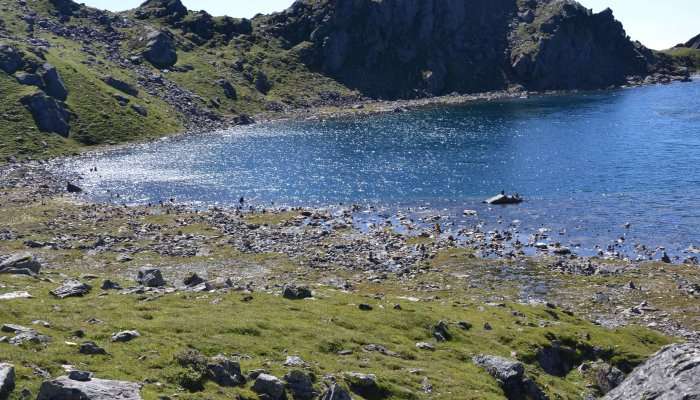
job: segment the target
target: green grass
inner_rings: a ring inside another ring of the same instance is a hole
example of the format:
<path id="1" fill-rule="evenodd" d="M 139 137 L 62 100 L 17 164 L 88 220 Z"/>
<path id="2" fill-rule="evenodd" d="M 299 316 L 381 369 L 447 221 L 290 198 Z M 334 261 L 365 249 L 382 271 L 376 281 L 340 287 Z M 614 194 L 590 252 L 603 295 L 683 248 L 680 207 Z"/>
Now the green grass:
<path id="1" fill-rule="evenodd" d="M 17 368 L 19 389 L 26 387 L 36 393 L 42 379 L 33 373 L 34 366 L 47 370 L 54 376 L 63 374 L 62 365 L 70 365 L 95 372 L 98 377 L 147 382 L 142 392 L 146 400 L 176 394 L 185 399 L 223 399 L 250 392 L 247 388 L 223 389 L 209 382 L 201 393 L 184 392 L 173 378 L 182 372 L 173 355 L 191 347 L 210 357 L 218 354 L 243 355 L 243 371 L 262 368 L 280 377 L 288 370 L 282 364 L 287 355 L 299 355 L 310 365 L 309 370 L 319 377 L 329 374 L 340 376 L 345 372 L 375 373 L 392 399 L 500 399 L 504 396 L 495 381 L 470 362 L 472 356 L 482 353 L 516 357 L 529 363 L 527 370 L 550 395 L 566 399 L 578 398 L 585 385 L 583 378 L 575 370 L 563 379 L 547 375 L 533 362 L 535 352 L 555 339 L 584 348 L 597 346 L 610 352 L 610 361 L 622 366 L 634 365 L 670 340 L 644 329 L 634 327 L 609 331 L 556 310 L 512 304 L 501 307 L 479 308 L 479 304 L 452 297 L 438 301 L 412 303 L 389 297 L 380 301 L 362 294 L 347 294 L 328 289 L 319 289 L 313 301 L 288 301 L 274 294 L 254 293 L 252 302 L 242 302 L 240 293 L 195 294 L 179 293 L 161 297 L 154 301 L 143 301 L 143 297 L 112 293 L 102 296 L 97 289 L 84 298 L 54 299 L 47 292 L 57 284 L 25 278 L 0 277 L 6 291 L 27 288 L 35 299 L 6 301 L 0 309 L 0 322 L 27 325 L 37 319 L 49 321 L 52 327 L 36 329 L 54 339 L 47 347 L 15 347 L 1 343 L 0 361 L 12 362 Z M 430 329 L 438 320 L 471 322 L 474 328 L 464 332 L 452 324 L 453 341 L 436 344 L 436 352 L 419 351 L 414 344 L 419 341 L 432 342 Z M 107 349 L 109 356 L 87 356 L 79 354 L 74 343 L 91 339 Z M 109 343 L 112 332 L 136 328 L 143 336 L 129 343 Z M 366 344 L 381 344 L 402 356 L 394 357 L 362 351 Z M 421 391 L 421 382 L 425 376 L 433 384 L 435 392 L 430 396 Z M 357 303 L 371 303 L 375 311 L 364 312 L 357 309 Z M 87 336 L 81 340 L 72 336 L 77 329 L 83 329 Z M 349 357 L 336 355 L 339 349 L 354 351 Z M 85 322 L 91 317 L 104 321 L 101 325 Z M 494 327 L 490 332 L 482 328 L 486 321 Z M 393 303 L 402 303 L 403 310 L 393 310 Z M 17 390 L 11 399 L 20 399 Z"/>
<path id="2" fill-rule="evenodd" d="M 696 49 L 686 48 L 674 48 L 662 52 L 671 56 L 680 62 L 680 64 L 685 65 L 695 70 L 700 70 L 700 50 Z"/>

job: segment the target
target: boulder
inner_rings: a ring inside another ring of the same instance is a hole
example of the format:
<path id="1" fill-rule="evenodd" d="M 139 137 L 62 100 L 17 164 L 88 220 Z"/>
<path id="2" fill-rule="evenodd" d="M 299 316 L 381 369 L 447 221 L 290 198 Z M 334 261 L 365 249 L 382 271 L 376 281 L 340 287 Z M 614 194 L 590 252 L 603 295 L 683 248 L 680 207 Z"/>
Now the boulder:
<path id="1" fill-rule="evenodd" d="M 165 282 L 163 278 L 160 270 L 156 268 L 146 267 L 142 267 L 138 272 L 137 278 L 137 282 L 142 285 L 148 287 L 161 287 L 165 285 Z"/>
<path id="2" fill-rule="evenodd" d="M 205 282 L 205 280 L 197 275 L 196 273 L 193 273 L 189 275 L 183 280 L 184 285 L 190 287 L 199 285 Z"/>
<path id="3" fill-rule="evenodd" d="M 294 400 L 311 400 L 316 398 L 317 394 L 313 387 L 313 380 L 311 376 L 305 372 L 300 370 L 292 370 L 285 375 L 284 379 L 290 392 L 292 393 Z"/>
<path id="4" fill-rule="evenodd" d="M 345 373 L 345 380 L 351 391 L 361 396 L 366 399 L 372 400 L 377 399 L 381 399 L 388 397 L 389 393 L 388 393 L 378 385 L 376 376 L 372 374 L 365 374 L 353 372 Z"/>
<path id="5" fill-rule="evenodd" d="M 38 92 L 34 94 L 25 96 L 19 101 L 29 110 L 33 117 L 37 126 L 42 132 L 55 133 L 65 137 L 69 137 L 70 127 L 70 114 L 65 108 L 63 103 L 53 98 L 48 96 L 43 92 Z"/>
<path id="6" fill-rule="evenodd" d="M 565 377 L 574 367 L 577 358 L 575 350 L 557 343 L 555 343 L 551 346 L 544 347 L 537 351 L 536 357 L 539 365 L 548 374 L 560 377 Z"/>
<path id="7" fill-rule="evenodd" d="M 122 381 L 102 380 L 104 379 L 75 380 L 65 376 L 53 380 L 44 382 L 41 386 L 37 400 L 141 400 L 140 389 L 140 385 L 136 383 Z"/>
<path id="8" fill-rule="evenodd" d="M 286 399 L 284 382 L 274 376 L 263 373 L 257 376 L 253 385 L 252 390 L 260 395 L 265 395 L 270 400 L 281 400 Z"/>
<path id="9" fill-rule="evenodd" d="M 104 280 L 101 286 L 102 291 L 103 290 L 120 290 L 123 288 L 118 283 L 111 280 Z"/>
<path id="10" fill-rule="evenodd" d="M 136 11 L 136 17 L 141 19 L 154 18 L 164 18 L 170 22 L 179 21 L 188 14 L 188 10 L 182 3 L 180 0 L 146 0 Z"/>
<path id="11" fill-rule="evenodd" d="M 130 96 L 137 97 L 140 91 L 132 85 L 126 82 L 113 77 L 114 76 L 106 76 L 102 78 L 102 81 L 113 88 L 118 90 Z"/>
<path id="12" fill-rule="evenodd" d="M 128 342 L 137 338 L 140 337 L 140 333 L 138 331 L 132 330 L 134 331 L 123 331 L 115 333 L 112 335 L 111 340 L 113 342 Z"/>
<path id="13" fill-rule="evenodd" d="M 61 101 L 65 101 L 68 95 L 68 91 L 57 69 L 52 64 L 45 63 L 38 71 L 44 83 L 44 91 L 50 96 Z"/>
<path id="14" fill-rule="evenodd" d="M 677 344 L 666 347 L 654 355 L 647 361 L 632 372 L 623 383 L 605 395 L 604 400 L 651 399 L 659 400 L 700 399 L 700 343 L 687 343 L 685 344 Z"/>
<path id="15" fill-rule="evenodd" d="M 313 295 L 310 289 L 306 287 L 298 287 L 294 285 L 286 285 L 283 290 L 283 297 L 287 299 L 294 300 L 300 300 L 313 297 Z"/>
<path id="16" fill-rule="evenodd" d="M 17 82 L 23 85 L 39 87 L 40 88 L 44 86 L 44 83 L 42 79 L 39 75 L 30 73 L 22 72 L 15 72 L 15 78 Z"/>
<path id="17" fill-rule="evenodd" d="M 132 104 L 131 107 L 135 112 L 143 117 L 147 117 L 148 115 L 148 110 L 143 106 L 136 104 Z"/>
<path id="18" fill-rule="evenodd" d="M 440 342 L 448 341 L 452 339 L 452 335 L 449 331 L 449 327 L 447 321 L 439 321 L 432 329 L 432 334 L 435 339 Z"/>
<path id="19" fill-rule="evenodd" d="M 12 74 L 22 68 L 24 64 L 23 56 L 21 52 L 15 48 L 6 44 L 0 43 L 0 70 L 1 70 L 8 74 Z"/>
<path id="20" fill-rule="evenodd" d="M 523 364 L 517 361 L 496 356 L 484 355 L 479 355 L 473 359 L 474 363 L 482 368 L 498 381 L 506 396 L 510 400 L 522 400 L 526 399 L 537 400 L 546 400 L 548 398 L 534 382 L 525 376 L 525 369 Z"/>
<path id="21" fill-rule="evenodd" d="M 170 33 L 165 31 L 154 31 L 148 35 L 147 40 L 146 48 L 142 54 L 144 58 L 157 68 L 162 69 L 166 69 L 172 67 L 178 60 L 174 39 Z"/>
<path id="22" fill-rule="evenodd" d="M 86 341 L 80 345 L 79 352 L 80 354 L 89 355 L 105 355 L 107 354 L 106 350 L 101 347 L 95 343 L 91 341 Z"/>
<path id="23" fill-rule="evenodd" d="M 266 95 L 272 89 L 272 84 L 269 80 L 268 76 L 262 71 L 258 71 L 255 76 L 254 84 L 257 90 L 261 93 Z"/>
<path id="24" fill-rule="evenodd" d="M 51 338 L 47 336 L 39 334 L 36 330 L 29 330 L 20 332 L 15 336 L 13 338 L 9 339 L 8 343 L 15 346 L 19 346 L 26 343 L 39 344 L 37 345 L 45 344 L 51 341 Z"/>
<path id="25" fill-rule="evenodd" d="M 31 275 L 40 273 L 41 265 L 34 256 L 29 253 L 20 253 L 11 256 L 0 264 L 0 273 Z"/>
<path id="26" fill-rule="evenodd" d="M 10 364 L 4 363 L 0 363 L 0 400 L 9 397 L 10 392 L 14 391 L 15 385 L 15 373 L 14 366 Z"/>
<path id="27" fill-rule="evenodd" d="M 237 92 L 235 88 L 228 80 L 221 79 L 217 81 L 217 83 L 224 91 L 225 96 L 229 99 L 234 100 L 238 99 L 237 98 Z"/>
<path id="28" fill-rule="evenodd" d="M 239 363 L 224 356 L 220 355 L 210 359 L 207 364 L 207 374 L 211 380 L 224 387 L 232 387 L 245 384 L 246 380 L 241 371 Z"/>
<path id="29" fill-rule="evenodd" d="M 325 392 L 321 395 L 320 400 L 352 400 L 352 398 L 346 389 L 336 384 L 331 384 Z"/>
<path id="30" fill-rule="evenodd" d="M 76 194 L 84 192 L 83 191 L 83 189 L 76 185 L 72 183 L 68 182 L 66 185 L 66 189 L 68 193 L 72 193 Z"/>
<path id="31" fill-rule="evenodd" d="M 73 280 L 65 282 L 63 285 L 53 290 L 49 293 L 60 299 L 64 299 L 70 297 L 81 297 L 87 294 L 91 291 L 92 287 L 90 285 Z"/>

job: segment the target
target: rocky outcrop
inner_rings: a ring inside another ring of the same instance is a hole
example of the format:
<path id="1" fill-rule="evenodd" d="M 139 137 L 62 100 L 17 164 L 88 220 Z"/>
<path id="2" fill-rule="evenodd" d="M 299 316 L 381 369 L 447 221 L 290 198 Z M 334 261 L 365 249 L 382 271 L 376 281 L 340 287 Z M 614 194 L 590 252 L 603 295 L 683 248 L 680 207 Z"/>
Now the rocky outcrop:
<path id="1" fill-rule="evenodd" d="M 320 400 L 352 400 L 352 398 L 346 389 L 336 384 L 331 384 L 325 392 L 321 395 Z"/>
<path id="2" fill-rule="evenodd" d="M 163 18 L 169 21 L 178 21 L 188 14 L 188 9 L 182 4 L 180 0 L 146 0 L 135 12 L 136 17 L 140 19 L 157 18 Z"/>
<path id="3" fill-rule="evenodd" d="M 0 399 L 4 399 L 8 397 L 10 393 L 14 390 L 15 386 L 15 373 L 14 366 L 10 364 L 0 363 Z"/>
<path id="4" fill-rule="evenodd" d="M 525 370 L 523 364 L 519 362 L 496 356 L 480 355 L 473 359 L 474 363 L 488 372 L 492 377 L 498 381 L 506 396 L 510 400 L 523 400 L 527 399 L 536 400 L 545 400 L 548 398 L 532 380 L 525 376 Z"/>
<path id="5" fill-rule="evenodd" d="M 47 95 L 43 92 L 37 92 L 37 93 L 23 97 L 20 102 L 29 110 L 33 117 L 37 126 L 42 132 L 55 133 L 68 138 L 70 131 L 70 114 L 65 108 L 63 103 Z"/>
<path id="6" fill-rule="evenodd" d="M 136 383 L 89 378 L 86 380 L 82 377 L 78 380 L 63 376 L 51 381 L 44 382 L 41 387 L 37 400 L 74 400 L 78 399 L 85 400 L 141 400 L 140 390 L 140 386 Z"/>
<path id="7" fill-rule="evenodd" d="M 21 253 L 12 255 L 0 263 L 0 274 L 4 273 L 9 274 L 32 275 L 39 274 L 41 267 L 41 265 L 33 255 L 28 253 Z"/>
<path id="8" fill-rule="evenodd" d="M 1 70 L 8 74 L 12 74 L 19 70 L 24 64 L 22 53 L 14 47 L 9 45 L 0 43 L 0 70 Z"/>
<path id="9" fill-rule="evenodd" d="M 648 399 L 665 400 L 688 399 L 700 399 L 700 345 L 696 343 L 688 343 L 668 346 L 653 356 L 645 363 L 633 371 L 622 384 L 611 391 L 603 398 L 607 400 Z"/>
<path id="10" fill-rule="evenodd" d="M 515 84 L 537 90 L 556 89 L 597 88 L 626 83 L 626 76 L 647 73 L 646 61 L 626 35 L 621 25 L 609 10 L 594 14 L 576 2 L 551 0 L 477 0 L 468 2 L 453 0 L 352 0 L 320 1 L 305 0 L 296 2 L 286 12 L 261 18 L 261 25 L 266 33 L 283 39 L 288 47 L 298 49 L 308 65 L 370 96 L 390 98 L 401 98 L 457 92 L 464 93 L 503 89 Z"/>
<path id="11" fill-rule="evenodd" d="M 681 46 L 678 47 L 682 47 L 700 50 L 700 35 L 697 35 Z"/>
<path id="12" fill-rule="evenodd" d="M 173 35 L 166 31 L 154 31 L 149 34 L 146 39 L 147 41 L 146 47 L 142 54 L 145 59 L 158 69 L 166 69 L 172 67 L 177 62 L 178 58 Z"/>
<path id="13" fill-rule="evenodd" d="M 165 281 L 160 270 L 156 268 L 144 267 L 139 269 L 136 280 L 140 284 L 147 287 L 160 287 L 165 285 Z"/>
<path id="14" fill-rule="evenodd" d="M 61 101 L 65 101 L 68 96 L 68 90 L 59 73 L 53 65 L 46 63 L 38 71 L 44 83 L 43 90 L 50 96 Z"/>

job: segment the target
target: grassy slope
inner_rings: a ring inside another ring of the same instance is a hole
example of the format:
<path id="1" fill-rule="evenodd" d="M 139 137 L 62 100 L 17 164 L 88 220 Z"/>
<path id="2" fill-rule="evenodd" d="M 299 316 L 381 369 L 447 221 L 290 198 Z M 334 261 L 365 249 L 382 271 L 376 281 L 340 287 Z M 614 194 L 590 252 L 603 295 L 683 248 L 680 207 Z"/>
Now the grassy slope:
<path id="1" fill-rule="evenodd" d="M 664 51 L 663 53 L 670 55 L 674 58 L 679 61 L 681 65 L 685 65 L 697 71 L 700 71 L 700 50 L 696 49 L 686 48 L 675 48 Z"/>

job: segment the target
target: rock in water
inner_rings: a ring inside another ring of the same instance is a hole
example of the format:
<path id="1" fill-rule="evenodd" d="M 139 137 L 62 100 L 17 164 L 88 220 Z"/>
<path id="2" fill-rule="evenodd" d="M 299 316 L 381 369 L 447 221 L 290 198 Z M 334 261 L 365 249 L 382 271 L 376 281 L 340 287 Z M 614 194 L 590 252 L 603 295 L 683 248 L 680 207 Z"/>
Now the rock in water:
<path id="1" fill-rule="evenodd" d="M 0 363 L 0 398 L 5 398 L 9 396 L 10 392 L 14 390 L 15 386 L 15 371 L 13 365 L 4 363 Z"/>
<path id="2" fill-rule="evenodd" d="M 546 400 L 548 398 L 534 382 L 525 376 L 525 370 L 523 364 L 519 362 L 496 356 L 480 355 L 473 359 L 474 363 L 483 368 L 494 378 L 498 381 L 506 396 L 510 400 L 518 400 L 527 398 L 535 400 Z"/>
<path id="3" fill-rule="evenodd" d="M 86 381 L 78 380 L 74 380 L 64 376 L 50 381 L 44 382 L 41 387 L 37 400 L 141 400 L 140 389 L 140 385 L 136 383 L 121 381 L 117 381 L 98 379 L 91 379 Z"/>
<path id="4" fill-rule="evenodd" d="M 50 292 L 53 296 L 63 299 L 69 297 L 81 297 L 89 293 L 92 288 L 90 285 L 76 281 L 67 281 L 60 287 L 55 289 Z"/>
<path id="5" fill-rule="evenodd" d="M 253 391 L 261 395 L 266 395 L 269 400 L 281 400 L 285 398 L 285 385 L 280 379 L 274 376 L 266 374 L 260 374 L 256 379 L 252 388 Z"/>
<path id="6" fill-rule="evenodd" d="M 37 126 L 41 131 L 51 133 L 56 133 L 64 137 L 68 137 L 70 130 L 70 113 L 64 108 L 64 104 L 40 91 L 34 94 L 25 96 L 19 101 L 29 110 L 33 117 Z"/>
<path id="7" fill-rule="evenodd" d="M 11 256 L 0 264 L 0 273 L 19 274 L 30 275 L 40 273 L 41 265 L 34 256 L 28 253 L 19 253 Z"/>
<path id="8" fill-rule="evenodd" d="M 148 34 L 146 48 L 143 54 L 144 58 L 157 68 L 162 69 L 166 69 L 172 67 L 177 62 L 178 58 L 173 38 L 171 34 L 165 31 L 156 31 Z"/>
<path id="9" fill-rule="evenodd" d="M 165 285 L 165 282 L 163 278 L 160 270 L 156 268 L 144 267 L 139 270 L 137 277 L 137 282 L 144 286 L 149 287 L 161 287 Z"/>
<path id="10" fill-rule="evenodd" d="M 694 343 L 687 343 L 668 346 L 653 356 L 645 363 L 633 371 L 621 385 L 614 389 L 605 396 L 603 400 L 653 399 L 657 400 L 700 399 L 700 344 Z"/>

